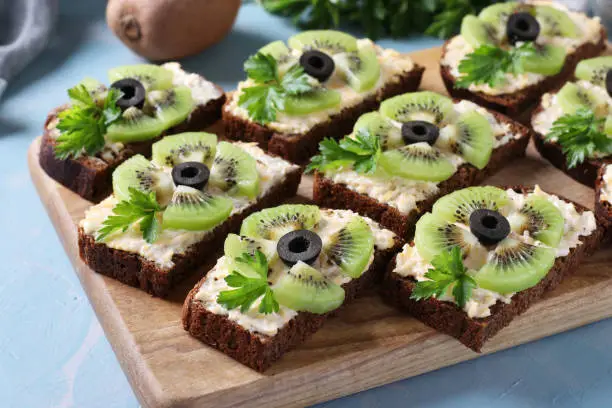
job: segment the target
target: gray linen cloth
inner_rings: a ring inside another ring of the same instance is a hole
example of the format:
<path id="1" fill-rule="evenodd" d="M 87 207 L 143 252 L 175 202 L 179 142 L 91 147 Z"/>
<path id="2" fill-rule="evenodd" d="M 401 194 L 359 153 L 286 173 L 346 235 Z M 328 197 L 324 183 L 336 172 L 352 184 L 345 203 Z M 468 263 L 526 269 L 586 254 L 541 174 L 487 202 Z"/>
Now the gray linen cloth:
<path id="1" fill-rule="evenodd" d="M 57 12 L 58 0 L 0 0 L 0 97 L 7 85 L 7 81 L 21 70 L 40 52 L 44 49 L 50 36 Z"/>

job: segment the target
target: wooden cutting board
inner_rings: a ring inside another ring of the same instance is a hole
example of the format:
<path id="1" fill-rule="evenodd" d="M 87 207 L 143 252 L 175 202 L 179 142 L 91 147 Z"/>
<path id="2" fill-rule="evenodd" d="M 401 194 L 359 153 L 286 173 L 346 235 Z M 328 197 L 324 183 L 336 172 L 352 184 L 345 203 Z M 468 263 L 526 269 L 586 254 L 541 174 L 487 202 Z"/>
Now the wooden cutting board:
<path id="1" fill-rule="evenodd" d="M 203 267 L 191 280 L 175 290 L 169 300 L 161 300 L 93 272 L 79 260 L 75 226 L 90 203 L 50 179 L 38 165 L 39 138 L 33 142 L 28 153 L 30 171 L 41 199 L 58 233 L 121 365 L 142 405 L 146 407 L 170 407 L 301 406 L 331 399 L 481 356 L 456 341 L 385 305 L 375 293 L 363 297 L 342 311 L 309 340 L 287 354 L 262 375 L 190 337 L 182 328 L 180 320 L 182 303 L 188 291 L 210 266 Z M 577 327 L 612 316 L 612 250 L 606 248 L 589 259 L 572 278 L 567 279 L 558 289 L 514 321 L 487 344 L 483 354 L 490 353 Z M 592 209 L 594 197 L 592 190 L 575 182 L 542 160 L 530 145 L 528 156 L 524 159 L 510 163 L 507 168 L 486 182 L 493 185 L 538 184 L 547 191 L 559 193 Z M 440 49 L 432 49 L 412 54 L 414 59 L 427 68 L 421 88 L 444 92 L 437 65 Z M 299 194 L 306 198 L 311 197 L 312 178 L 304 176 Z M 211 264 L 219 255 L 211 253 Z"/>

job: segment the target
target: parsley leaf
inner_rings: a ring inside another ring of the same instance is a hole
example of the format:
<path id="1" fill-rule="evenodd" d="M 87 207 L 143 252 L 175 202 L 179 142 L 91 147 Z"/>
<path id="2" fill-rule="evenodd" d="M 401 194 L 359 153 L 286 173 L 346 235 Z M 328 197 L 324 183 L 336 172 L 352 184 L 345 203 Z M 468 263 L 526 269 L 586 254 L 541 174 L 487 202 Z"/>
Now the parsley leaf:
<path id="1" fill-rule="evenodd" d="M 596 117 L 595 113 L 591 110 L 582 106 L 573 114 L 566 114 L 555 121 L 551 130 L 546 136 L 546 140 L 553 140 L 560 144 L 565 155 L 568 168 L 572 168 L 581 163 L 586 159 L 593 156 L 595 152 L 606 154 L 612 153 L 612 138 L 608 137 L 601 129 L 605 119 Z"/>
<path id="2" fill-rule="evenodd" d="M 458 70 L 462 74 L 458 79 L 455 84 L 458 88 L 466 88 L 473 84 L 487 84 L 492 87 L 505 81 L 505 74 L 508 73 L 516 75 L 524 72 L 522 61 L 524 57 L 538 53 L 532 42 L 527 42 L 507 50 L 491 45 L 482 45 L 473 52 L 467 55 L 459 64 Z"/>
<path id="3" fill-rule="evenodd" d="M 249 310 L 251 306 L 258 298 L 262 297 L 258 310 L 260 313 L 267 314 L 273 313 L 279 311 L 279 305 L 274 296 L 273 292 L 269 286 L 267 279 L 268 275 L 268 263 L 266 257 L 261 251 L 257 250 L 253 256 L 245 252 L 240 256 L 236 258 L 237 262 L 245 264 L 250 271 L 254 272 L 254 275 L 247 275 L 235 270 L 225 278 L 226 283 L 231 287 L 236 289 L 228 290 L 220 292 L 217 298 L 217 302 L 230 310 L 240 307 L 240 311 L 244 313 Z"/>
<path id="4" fill-rule="evenodd" d="M 161 226 L 156 216 L 157 212 L 162 210 L 156 199 L 155 192 L 146 193 L 130 186 L 129 190 L 130 196 L 129 200 L 120 201 L 113 209 L 113 214 L 105 219 L 103 223 L 103 227 L 98 231 L 96 238 L 98 242 L 102 241 L 110 234 L 118 230 L 124 232 L 134 223 L 139 222 L 140 229 L 146 242 L 151 244 L 157 239 Z"/>
<path id="5" fill-rule="evenodd" d="M 238 101 L 239 105 L 247 110 L 250 118 L 256 122 L 263 124 L 275 121 L 277 112 L 283 110 L 286 97 L 313 91 L 313 87 L 310 82 L 308 75 L 304 73 L 303 68 L 298 64 L 294 64 L 281 79 L 278 74 L 277 61 L 271 56 L 260 52 L 248 58 L 244 65 L 244 69 L 250 79 L 254 81 L 255 85 L 243 88 Z"/>
<path id="6" fill-rule="evenodd" d="M 468 273 L 463 263 L 461 251 L 458 246 L 454 246 L 450 251 L 441 253 L 434 258 L 431 263 L 434 268 L 429 270 L 424 276 L 430 280 L 418 281 L 411 295 L 411 299 L 419 300 L 434 297 L 438 298 L 445 294 L 450 286 L 453 285 L 452 293 L 456 303 L 463 308 L 471 296 L 473 290 L 477 285 L 475 281 Z"/>
<path id="7" fill-rule="evenodd" d="M 320 154 L 313 157 L 307 167 L 306 172 L 311 172 L 315 170 L 323 170 L 337 168 L 342 166 L 351 165 L 356 172 L 366 174 L 372 174 L 376 169 L 378 160 L 382 151 L 379 137 L 370 133 L 369 131 L 362 129 L 355 134 L 354 137 L 345 137 L 339 142 L 334 139 L 326 138 L 320 143 L 319 148 Z"/>
<path id="8" fill-rule="evenodd" d="M 83 85 L 78 85 L 68 90 L 69 98 L 79 102 L 58 114 L 59 121 L 57 128 L 61 133 L 57 140 L 55 151 L 56 157 L 63 160 L 72 157 L 79 157 L 84 150 L 87 155 L 94 155 L 104 147 L 105 141 L 104 136 L 108 126 L 121 117 L 121 109 L 115 105 L 121 95 L 120 91 L 113 88 L 109 89 L 101 108 Z"/>

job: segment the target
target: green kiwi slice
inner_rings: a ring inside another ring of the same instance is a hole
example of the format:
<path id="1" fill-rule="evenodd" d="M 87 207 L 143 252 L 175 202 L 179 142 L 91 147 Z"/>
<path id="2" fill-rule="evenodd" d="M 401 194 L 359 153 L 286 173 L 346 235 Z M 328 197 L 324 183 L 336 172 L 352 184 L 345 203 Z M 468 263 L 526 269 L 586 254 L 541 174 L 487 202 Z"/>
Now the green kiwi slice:
<path id="1" fill-rule="evenodd" d="M 292 204 L 287 204 L 279 206 L 265 209 L 251 215 L 244 220 L 241 227 L 240 234 L 244 236 L 273 240 L 277 240 L 290 231 L 301 229 L 311 229 L 320 220 L 320 211 L 318 207 L 314 205 Z"/>
<path id="2" fill-rule="evenodd" d="M 565 48 L 561 46 L 547 45 L 536 45 L 536 53 L 525 56 L 522 59 L 523 66 L 525 71 L 535 73 L 546 75 L 554 75 L 560 72 L 564 65 L 566 54 Z"/>
<path id="3" fill-rule="evenodd" d="M 374 45 L 370 43 L 358 46 L 358 52 L 340 54 L 334 58 L 337 67 L 341 69 L 347 79 L 349 86 L 358 92 L 364 92 L 370 89 L 376 85 L 380 77 L 380 65 Z"/>
<path id="4" fill-rule="evenodd" d="M 477 209 L 487 209 L 499 211 L 508 204 L 509 200 L 507 192 L 499 188 L 490 186 L 482 187 L 471 187 L 456 191 L 445 196 L 436 201 L 431 212 L 438 218 L 451 222 L 458 222 L 467 225 L 469 224 L 469 218 L 472 212 Z"/>
<path id="5" fill-rule="evenodd" d="M 506 2 L 502 3 L 494 4 L 485 8 L 479 13 L 478 18 L 483 21 L 491 24 L 498 27 L 505 27 L 508 19 L 518 8 L 519 4 L 518 2 Z"/>
<path id="6" fill-rule="evenodd" d="M 364 273 L 374 250 L 374 238 L 370 226 L 360 217 L 354 217 L 332 237 L 331 244 L 326 252 L 330 259 L 336 264 L 349 276 L 356 279 Z"/>
<path id="7" fill-rule="evenodd" d="M 148 92 L 147 97 L 148 102 L 154 107 L 156 117 L 163 122 L 166 129 L 176 125 L 184 121 L 192 113 L 194 106 L 191 90 L 187 87 L 181 86 L 175 88 Z"/>
<path id="8" fill-rule="evenodd" d="M 284 112 L 291 115 L 304 115 L 323 110 L 334 107 L 340 104 L 342 98 L 340 93 L 334 90 L 322 88 L 317 88 L 310 92 L 294 95 L 287 96 L 284 105 Z"/>
<path id="9" fill-rule="evenodd" d="M 175 190 L 171 200 L 167 207 L 163 213 L 163 227 L 171 229 L 179 229 L 199 231 L 211 229 L 226 220 L 229 216 L 233 208 L 233 203 L 231 199 L 221 196 L 214 196 L 188 186 L 178 185 Z"/>
<path id="10" fill-rule="evenodd" d="M 583 60 L 578 63 L 575 72 L 575 76 L 580 79 L 588 81 L 598 86 L 605 87 L 606 74 L 612 69 L 612 56 L 605 56 Z"/>
<path id="11" fill-rule="evenodd" d="M 481 20 L 473 15 L 468 15 L 463 18 L 460 33 L 467 43 L 469 43 L 472 47 L 477 48 L 486 44 L 496 45 L 496 30 L 493 25 Z"/>
<path id="12" fill-rule="evenodd" d="M 172 195 L 174 188 L 174 184 L 170 175 L 154 164 L 150 162 L 142 155 L 135 155 L 124 162 L 115 169 L 112 175 L 112 180 L 114 195 L 120 200 L 129 200 L 130 197 L 129 188 L 135 188 L 147 193 L 154 191 L 158 202 L 163 205 L 168 202 Z"/>
<path id="13" fill-rule="evenodd" d="M 229 257 L 234 258 L 240 257 L 242 254 L 246 253 L 253 256 L 257 250 L 261 251 L 269 261 L 276 257 L 276 242 L 274 241 L 259 238 L 255 238 L 233 234 L 229 234 L 224 243 L 224 254 Z"/>
<path id="14" fill-rule="evenodd" d="M 93 78 L 87 77 L 77 84 L 77 86 L 84 86 L 87 91 L 91 96 L 95 100 L 101 100 L 106 97 L 107 87 L 99 81 Z M 70 100 L 71 104 L 76 105 L 81 105 L 81 102 L 75 100 L 71 98 Z"/>
<path id="15" fill-rule="evenodd" d="M 329 54 L 337 54 L 345 52 L 352 52 L 357 51 L 358 47 L 356 38 L 348 34 L 339 31 L 331 30 L 311 30 L 299 33 L 289 38 L 288 43 L 291 48 L 303 51 L 315 49 L 320 50 Z"/>
<path id="16" fill-rule="evenodd" d="M 573 82 L 567 82 L 557 94 L 557 100 L 561 108 L 565 114 L 574 114 L 579 108 L 584 107 L 597 112 L 601 106 L 607 107 L 607 101 L 603 100 L 596 94 L 590 90 L 584 88 Z"/>
<path id="17" fill-rule="evenodd" d="M 159 66 L 151 64 L 140 64 L 136 65 L 122 66 L 110 69 L 108 73 L 109 79 L 111 83 L 115 82 L 121 79 L 128 78 L 133 78 L 142 83 L 146 90 L 158 90 L 171 88 L 173 84 L 173 73 Z"/>
<path id="18" fill-rule="evenodd" d="M 271 287 L 276 299 L 278 303 L 291 309 L 297 311 L 302 311 L 319 314 L 323 314 L 336 309 L 344 302 L 345 294 L 344 289 L 340 286 L 326 279 L 322 273 L 308 265 L 300 261 L 280 276 L 278 280 Z"/>
<path id="19" fill-rule="evenodd" d="M 255 159 L 244 150 L 238 146 L 227 142 L 220 142 L 217 146 L 216 153 L 210 173 L 209 183 L 233 195 L 245 196 L 249 198 L 253 198 L 257 196 L 259 191 L 259 174 L 257 170 L 257 163 Z"/>
<path id="20" fill-rule="evenodd" d="M 135 107 L 130 107 L 123 112 L 121 118 L 110 125 L 107 129 L 106 137 L 109 141 L 116 142 L 123 142 L 125 143 L 149 140 L 161 134 L 167 127 L 162 121 L 155 117 L 147 115 L 141 110 Z"/>
<path id="21" fill-rule="evenodd" d="M 380 112 L 387 117 L 400 122 L 406 122 L 416 120 L 424 120 L 439 126 L 442 123 L 449 117 L 453 110 L 453 104 L 451 99 L 436 93 L 427 91 L 422 92 L 408 93 L 393 97 L 382 102 L 380 108 Z"/>
<path id="22" fill-rule="evenodd" d="M 604 131 L 608 136 L 612 137 L 612 114 L 606 117 L 606 119 L 604 127 Z"/>
<path id="23" fill-rule="evenodd" d="M 533 245 L 513 238 L 507 237 L 496 246 L 494 250 L 489 253 L 488 261 L 474 276 L 479 287 L 500 293 L 507 293 L 518 292 L 534 286 L 540 282 L 552 267 L 555 261 L 555 249 L 551 248 Z"/>
<path id="24" fill-rule="evenodd" d="M 443 128 L 436 143 L 437 146 L 446 146 L 454 153 L 462 156 L 465 160 L 479 169 L 483 169 L 488 163 L 493 149 L 494 137 L 492 129 L 488 119 L 476 111 L 469 111 L 460 116 L 455 124 Z"/>
<path id="25" fill-rule="evenodd" d="M 285 45 L 283 41 L 278 40 L 270 43 L 259 49 L 258 52 L 263 54 L 272 56 L 276 60 L 278 64 L 280 64 L 290 57 L 290 52 L 289 48 Z"/>
<path id="26" fill-rule="evenodd" d="M 379 159 L 379 164 L 384 170 L 390 174 L 413 180 L 436 181 L 442 181 L 447 179 L 456 172 L 453 164 L 446 159 L 437 148 L 435 148 L 424 142 L 420 142 L 402 147 L 397 149 L 389 150 L 382 153 Z"/>
<path id="27" fill-rule="evenodd" d="M 360 117 L 355 124 L 353 130 L 353 134 L 362 131 L 366 131 L 373 135 L 377 136 L 380 140 L 382 149 L 385 150 L 391 149 L 403 146 L 404 144 L 401 134 L 401 129 L 394 125 L 377 111 L 373 111 L 365 114 Z"/>
<path id="28" fill-rule="evenodd" d="M 575 38 L 580 37 L 580 31 L 576 25 L 566 12 L 552 6 L 538 5 L 535 8 L 535 16 L 540 24 L 541 30 L 541 34 L 549 37 L 556 36 Z"/>
<path id="29" fill-rule="evenodd" d="M 159 165 L 173 167 L 178 164 L 186 162 L 193 161 L 204 163 L 210 166 L 210 163 L 214 157 L 216 152 L 217 136 L 214 134 L 203 132 L 187 132 L 165 137 L 152 145 L 152 160 Z"/>
<path id="30" fill-rule="evenodd" d="M 543 197 L 535 195 L 530 195 L 525 201 L 523 206 L 516 212 L 511 213 L 507 218 L 510 224 L 512 231 L 521 235 L 527 230 L 531 236 L 549 246 L 556 247 L 561 240 L 564 232 L 565 221 L 559 209 L 547 199 Z"/>

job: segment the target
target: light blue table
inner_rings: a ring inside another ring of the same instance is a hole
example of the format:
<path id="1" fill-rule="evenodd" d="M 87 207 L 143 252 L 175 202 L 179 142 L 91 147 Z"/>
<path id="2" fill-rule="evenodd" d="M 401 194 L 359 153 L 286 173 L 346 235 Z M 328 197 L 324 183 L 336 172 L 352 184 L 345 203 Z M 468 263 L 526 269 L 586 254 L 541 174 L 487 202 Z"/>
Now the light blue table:
<path id="1" fill-rule="evenodd" d="M 85 76 L 104 78 L 109 67 L 140 61 L 111 34 L 104 23 L 104 1 L 97 0 L 66 1 L 62 5 L 57 31 L 48 50 L 11 84 L 0 106 L 0 228 L 1 235 L 0 265 L 0 407 L 35 408 L 43 407 L 116 408 L 135 408 L 138 404 L 115 358 L 29 179 L 25 158 L 28 145 L 40 133 L 46 113 L 65 98 L 65 90 Z M 324 404 L 328 408 L 360 407 L 489 407 L 612 407 L 612 321 L 605 321 L 527 345 Z M 252 4 L 242 9 L 234 32 L 222 43 L 198 57 L 184 61 L 187 68 L 204 74 L 229 90 L 242 76 L 242 62 L 247 55 L 272 39 L 286 38 L 295 31 L 282 20 L 267 15 Z M 440 41 L 422 38 L 399 42 L 383 41 L 383 45 L 407 51 L 438 45 Z"/>

